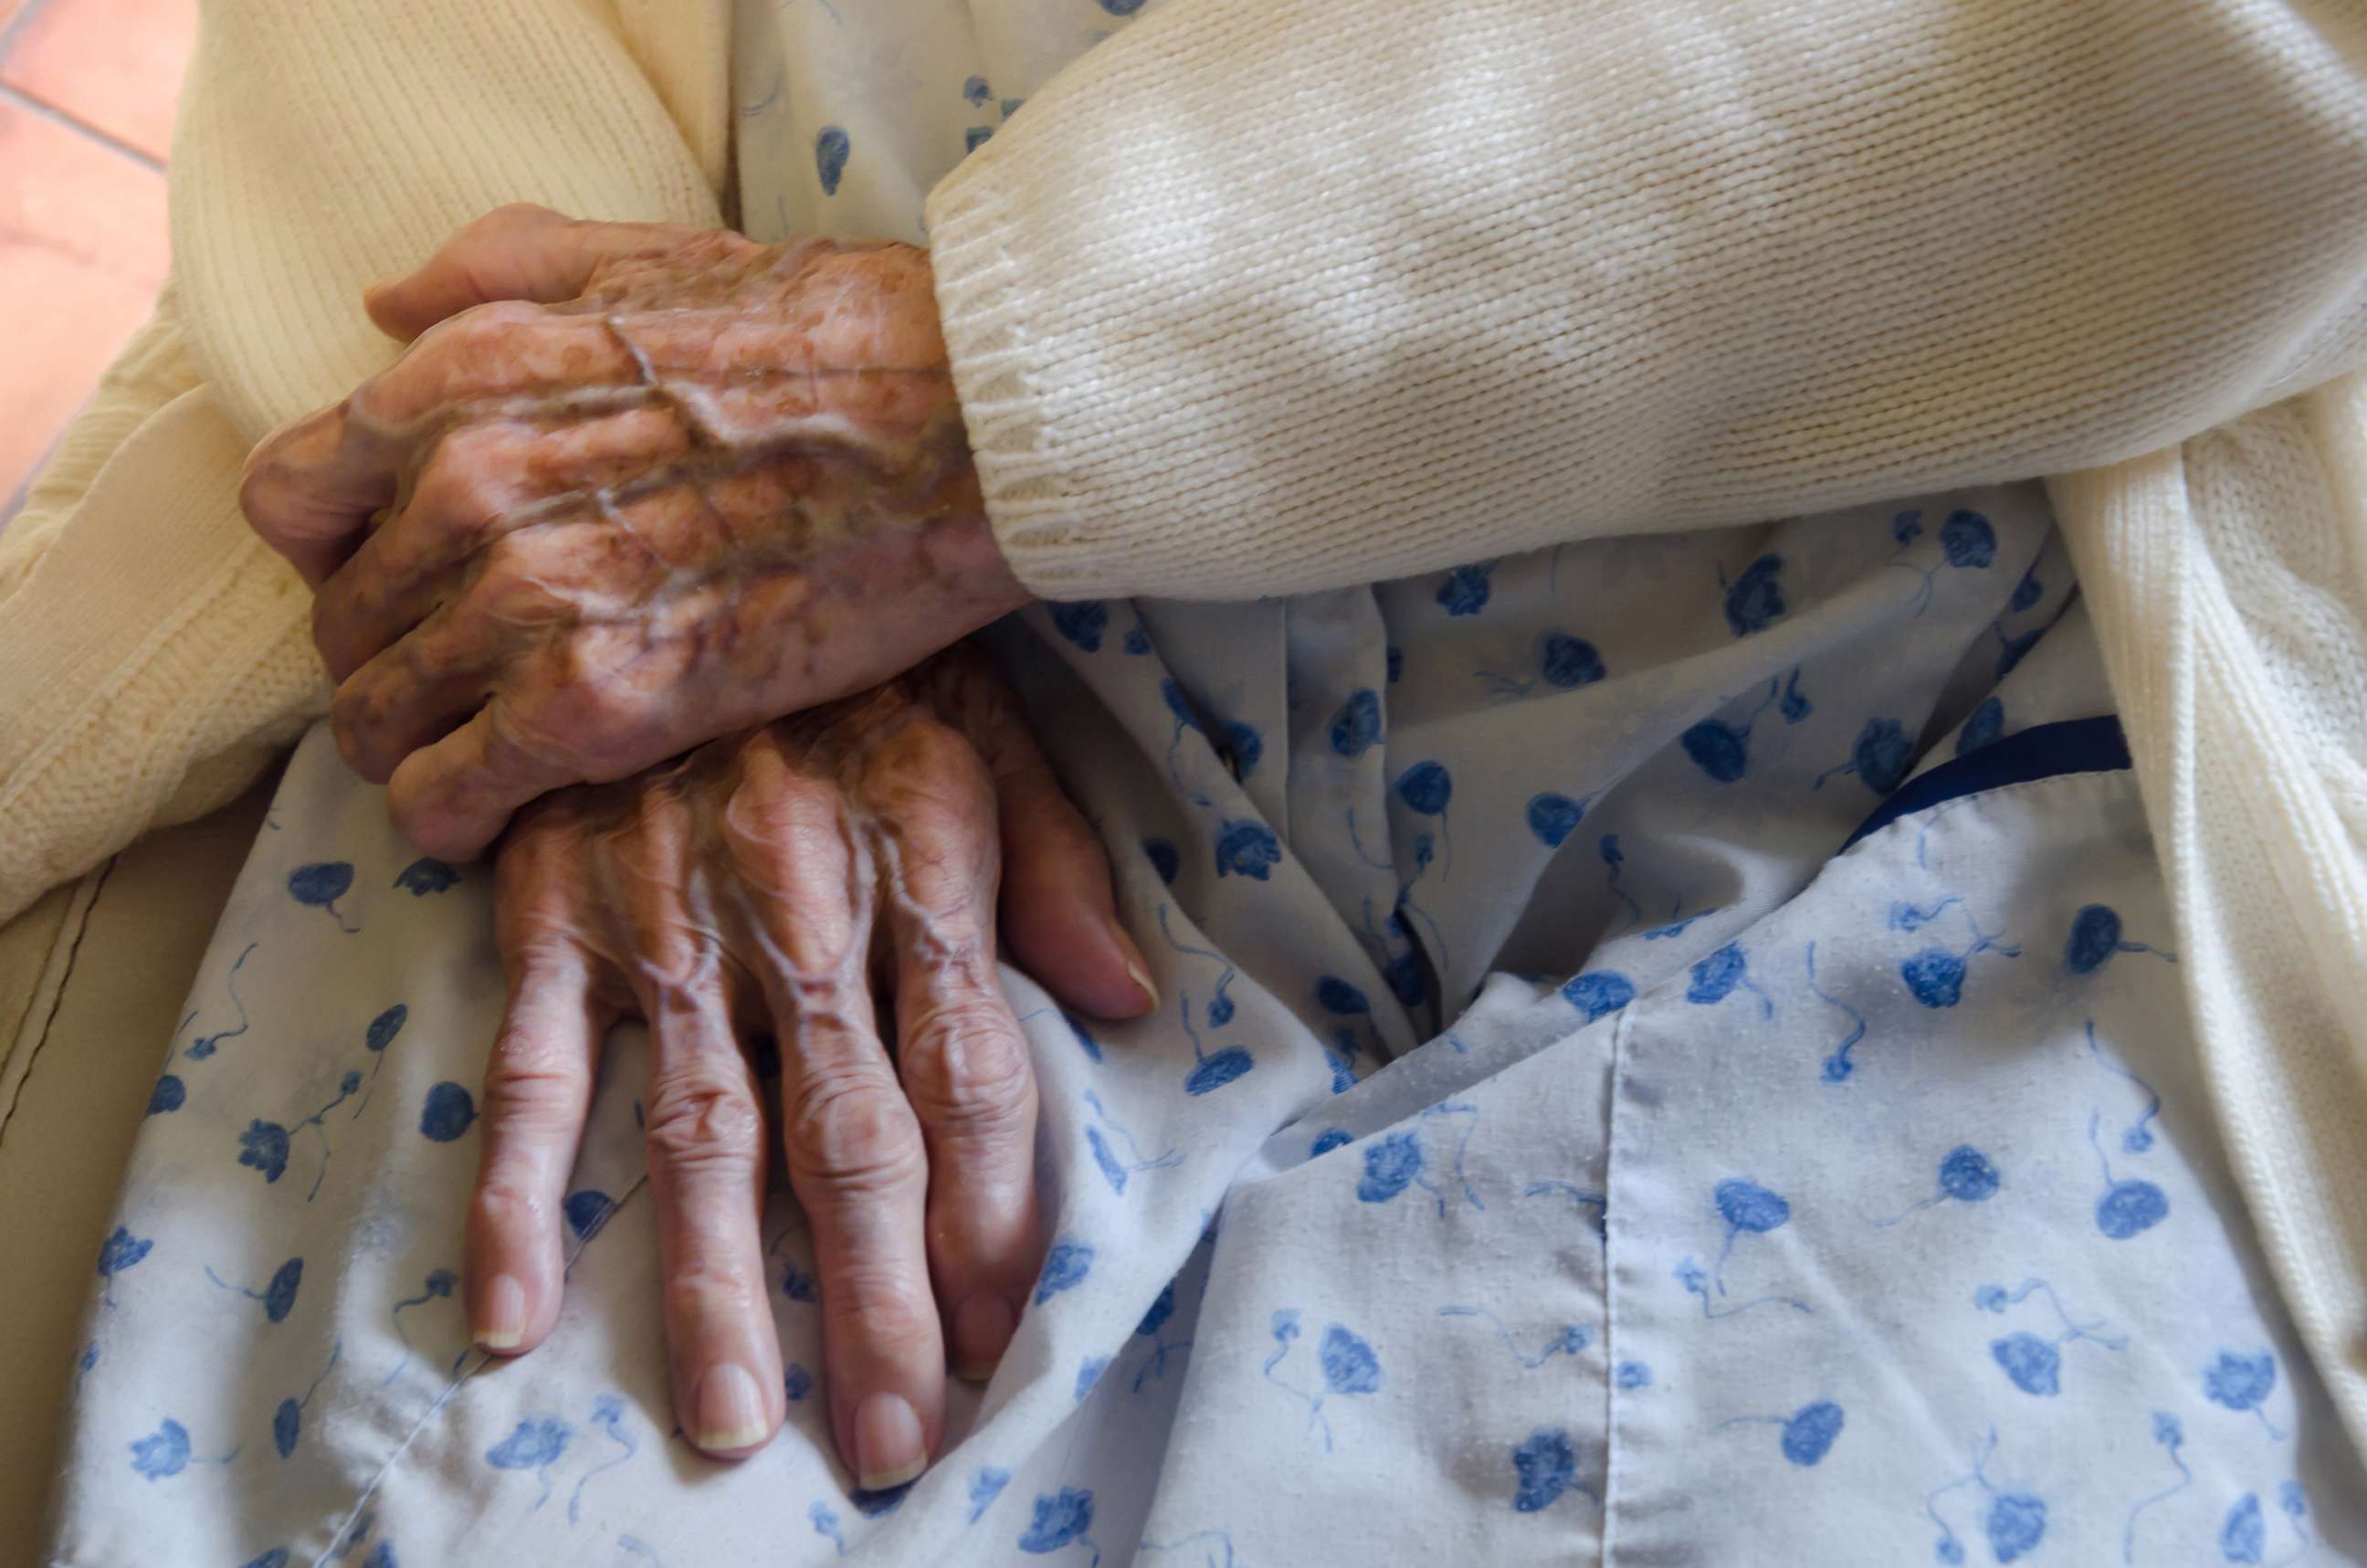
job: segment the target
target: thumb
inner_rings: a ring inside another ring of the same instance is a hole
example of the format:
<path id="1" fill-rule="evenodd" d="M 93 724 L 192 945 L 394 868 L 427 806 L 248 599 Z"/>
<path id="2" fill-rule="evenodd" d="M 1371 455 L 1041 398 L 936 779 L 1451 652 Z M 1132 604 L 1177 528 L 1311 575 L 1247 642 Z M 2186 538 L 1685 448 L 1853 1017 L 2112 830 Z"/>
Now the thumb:
<path id="1" fill-rule="evenodd" d="M 562 301 L 583 292 L 597 265 L 611 257 L 662 249 L 706 232 L 685 225 L 584 222 L 534 204 L 517 203 L 499 208 L 464 227 L 416 269 L 380 279 L 365 290 L 362 302 L 374 324 L 390 335 L 408 342 L 447 317 L 493 301 Z"/>
<path id="2" fill-rule="evenodd" d="M 1017 963 L 1065 1004 L 1101 1018 L 1116 1020 L 1140 1017 L 1159 1006 L 1158 994 L 1140 952 L 1116 915 L 1110 864 L 1099 836 L 1064 791 L 1045 756 L 1028 732 L 1016 699 L 991 664 L 973 649 L 957 647 L 936 659 L 923 682 L 939 713 L 969 738 L 992 775 L 1002 853 L 1001 911 L 1005 943 Z"/>

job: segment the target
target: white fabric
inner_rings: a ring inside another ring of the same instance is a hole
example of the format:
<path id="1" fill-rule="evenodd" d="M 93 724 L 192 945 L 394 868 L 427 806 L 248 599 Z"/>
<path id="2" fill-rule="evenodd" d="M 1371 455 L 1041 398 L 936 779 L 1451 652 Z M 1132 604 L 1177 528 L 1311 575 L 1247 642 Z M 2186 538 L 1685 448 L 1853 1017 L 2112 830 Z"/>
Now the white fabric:
<path id="1" fill-rule="evenodd" d="M 1029 585 L 1060 597 L 1132 592 L 1219 599 L 1368 582 L 1587 535 L 1727 524 L 2120 460 L 2167 446 L 2367 361 L 2367 7 L 2339 0 L 1830 0 L 1784 6 L 1711 0 L 1499 0 L 1392 7 L 1378 26 L 1368 0 L 1187 0 L 1156 8 L 1049 85 L 930 196 L 927 215 L 957 381 L 999 538 Z M 920 70 L 911 97 L 946 90 Z"/>
<path id="2" fill-rule="evenodd" d="M 799 3 L 882 40 L 810 100 L 818 124 L 885 83 L 942 129 L 906 184 L 920 190 L 960 154 L 951 105 L 973 73 L 1030 103 L 937 198 L 938 277 L 1004 540 L 1030 581 L 1075 588 L 1106 571 L 1144 590 L 1267 592 L 1316 562 L 1336 578 L 1447 561 L 1553 537 L 1760 515 L 1890 489 L 2132 460 L 2058 484 L 2059 518 L 2097 587 L 2096 616 L 2194 961 L 2185 969 L 2239 1180 L 2351 1431 L 2367 1434 L 2367 1098 L 2354 989 L 2367 965 L 2367 875 L 2358 848 L 2363 392 L 2342 382 L 2259 416 L 2294 438 L 2270 462 L 2240 423 L 2192 450 L 2132 455 L 2351 367 L 2360 346 L 2363 14 L 2354 0 L 1862 0 L 1814 7 L 1546 3 L 1366 9 L 1324 0 L 1182 0 L 1122 28 L 1113 4 L 921 12 Z M 233 506 L 237 447 L 386 361 L 354 296 L 495 200 L 538 199 L 591 215 L 710 222 L 727 209 L 724 1 L 225 0 L 209 6 L 175 148 L 176 301 L 0 544 L 0 912 L 93 865 L 149 821 L 225 800 L 323 698 L 304 654 L 302 595 L 243 534 Z M 162 574 L 184 551 L 221 570 Z M 1555 268 L 1585 286 L 1538 297 Z"/>
<path id="3" fill-rule="evenodd" d="M 300 749 L 198 983 L 101 1261 L 55 1560 L 285 1563 L 871 1562 L 1255 1564 L 1392 1561 L 1569 1563 L 2367 1562 L 2367 1480 L 2280 1305 L 2211 1128 L 2151 843 L 2126 772 L 2078 772 L 1940 801 L 1834 855 L 1882 800 L 2109 711 L 2098 658 L 2035 486 L 1748 529 L 1586 545 L 1382 586 L 1239 607 L 1097 601 L 1030 613 L 999 639 L 1112 858 L 1169 1007 L 1138 1026 L 1083 1028 L 1012 973 L 1042 1082 L 1053 1248 L 1011 1352 L 985 1393 L 957 1390 L 946 1452 L 909 1493 L 853 1494 L 831 1449 L 810 1244 L 785 1192 L 764 1221 L 792 1393 L 790 1427 L 744 1464 L 706 1462 L 673 1435 L 637 1103 L 645 1058 L 637 1029 L 613 1042 L 567 1210 L 579 1237 L 554 1337 L 515 1364 L 470 1352 L 453 1281 L 475 1155 L 474 1096 L 503 989 L 486 941 L 488 879 L 415 858 L 319 731 Z"/>
<path id="4" fill-rule="evenodd" d="M 2177 452 L 2054 485 L 2090 597 L 2176 905 L 2188 994 L 2231 1160 L 2305 1340 L 2327 1371 L 2355 1441 L 2367 1429 L 2367 381 L 2356 376 L 2188 443 Z"/>

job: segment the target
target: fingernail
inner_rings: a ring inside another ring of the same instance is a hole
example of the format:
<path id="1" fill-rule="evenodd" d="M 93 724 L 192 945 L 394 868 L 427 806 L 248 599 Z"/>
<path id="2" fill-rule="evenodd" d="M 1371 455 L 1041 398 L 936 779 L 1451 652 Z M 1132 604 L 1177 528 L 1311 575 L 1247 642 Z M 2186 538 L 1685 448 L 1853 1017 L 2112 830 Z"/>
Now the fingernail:
<path id="1" fill-rule="evenodd" d="M 504 1273 L 493 1278 L 483 1295 L 483 1314 L 476 1332 L 477 1342 L 486 1349 L 512 1349 L 522 1344 L 526 1324 L 526 1295 L 521 1282 L 515 1277 Z"/>
<path id="2" fill-rule="evenodd" d="M 1154 983 L 1139 963 L 1128 960 L 1126 967 L 1129 976 L 1147 995 L 1151 1009 L 1155 1011 L 1161 1005 L 1160 994 Z"/>
<path id="3" fill-rule="evenodd" d="M 910 1403 L 894 1393 L 879 1392 L 866 1397 L 858 1407 L 854 1420 L 858 1485 L 866 1491 L 882 1491 L 907 1483 L 922 1473 L 927 1462 L 920 1420 Z"/>
<path id="4" fill-rule="evenodd" d="M 731 1450 L 759 1443 L 768 1435 L 765 1415 L 758 1387 L 751 1373 L 734 1363 L 721 1363 L 708 1369 L 700 1379 L 696 1403 L 697 1426 L 694 1445 L 704 1450 Z"/>
<path id="5" fill-rule="evenodd" d="M 956 1306 L 953 1315 L 954 1373 L 964 1381 L 981 1382 L 989 1381 L 1012 1337 L 1017 1323 L 1017 1312 L 1006 1298 L 990 1292 L 968 1297 Z"/>

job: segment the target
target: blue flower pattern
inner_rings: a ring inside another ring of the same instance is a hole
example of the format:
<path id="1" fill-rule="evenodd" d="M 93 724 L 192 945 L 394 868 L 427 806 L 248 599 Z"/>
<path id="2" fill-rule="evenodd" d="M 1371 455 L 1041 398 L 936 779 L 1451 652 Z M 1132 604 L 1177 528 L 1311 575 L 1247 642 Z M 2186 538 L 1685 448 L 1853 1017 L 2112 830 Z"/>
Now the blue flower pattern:
<path id="1" fill-rule="evenodd" d="M 1841 826 L 1910 773 L 2047 722 L 2044 705 L 1974 691 L 1952 743 L 1920 696 L 1790 640 L 1822 609 L 1830 558 L 1776 540 L 1690 579 L 1721 656 L 1758 659 L 1704 729 L 1659 731 L 1654 762 L 1603 761 L 1549 736 L 1489 756 L 1439 717 L 1438 694 L 1617 704 L 1640 666 L 1631 619 L 1575 609 L 1589 574 L 1565 566 L 1551 604 L 1522 559 L 1433 573 L 1300 710 L 1161 661 L 1191 645 L 1184 620 L 1115 599 L 1047 608 L 1027 634 L 1146 701 L 1156 735 L 1186 741 L 1189 787 L 1115 830 L 1122 915 L 1169 914 L 1173 936 L 1151 963 L 1169 1006 L 1136 1024 L 1091 1024 L 1034 1002 L 1059 1209 L 1022 1333 L 1073 1418 L 1247 1388 L 1301 1463 L 1388 1464 L 1421 1431 L 1455 1445 L 1457 1506 L 1536 1529 L 1603 1500 L 1603 1436 L 1575 1398 L 1513 1420 L 1504 1390 L 1591 1387 L 1681 1444 L 1702 1476 L 1777 1478 L 1758 1507 L 1849 1510 L 1870 1471 L 1902 1473 L 1894 1408 L 1850 1369 L 1889 1353 L 1859 1311 L 1947 1264 L 1964 1280 L 1925 1328 L 1961 1357 L 1984 1403 L 1947 1413 L 1966 1449 L 1900 1483 L 1885 1506 L 1931 1527 L 1901 1560 L 2072 1561 L 2096 1538 L 2130 1562 L 2163 1560 L 2177 1531 L 2227 1562 L 2284 1561 L 2322 1528 L 2295 1481 L 2311 1387 L 2273 1320 L 2175 1359 L 2092 1269 L 2211 1256 L 2186 1158 L 2205 1134 L 2128 992 L 2169 953 L 2159 903 L 2110 878 L 2059 903 L 2000 903 L 1928 833 L 1958 885 L 1880 842 L 1882 898 L 1805 895 L 1823 923 L 1775 929 L 1762 890 L 1735 884 L 1671 826 L 1795 795 Z M 444 1038 L 472 1027 L 449 995 L 354 987 L 338 1018 L 290 1024 L 291 975 L 484 897 L 476 868 L 323 841 L 269 867 L 270 912 L 226 937 L 148 1100 L 152 1126 L 199 1128 L 244 1211 L 299 1225 L 305 1194 L 368 1232 L 397 1263 L 361 1298 L 344 1234 L 265 1228 L 230 1247 L 130 1205 L 100 1251 L 87 1384 L 127 1401 L 117 1337 L 194 1281 L 221 1335 L 290 1350 L 244 1415 L 143 1390 L 106 1464 L 148 1494 L 306 1466 L 379 1396 L 426 1413 L 470 1356 L 455 1233 L 391 1224 L 354 1205 L 385 1155 L 466 1191 L 478 1067 Z M 1208 1494 L 1120 1505 L 1098 1443 L 1009 1444 L 991 1415 L 946 1486 L 852 1493 L 832 1477 L 820 1342 L 785 1355 L 783 1463 L 799 1466 L 798 1562 L 855 1551 L 889 1514 L 937 1507 L 1007 1555 L 1243 1564 L 1311 1558 L 1246 1530 Z M 606 1498 L 665 1495 L 668 1412 L 563 1377 L 475 1438 L 472 1496 L 588 1551 Z M 2062 581 L 1998 510 L 1938 505 L 1903 543 L 1930 600 L 1891 611 L 2005 643 Z M 1303 1310 L 1241 1301 L 1242 1273 L 1182 1260 L 1173 1215 L 1241 1250 L 1266 1244 L 1224 1199 L 1229 1170 L 1275 1125 L 1274 1186 L 1342 1231 L 1329 1270 L 1397 1290 L 1342 1295 L 1307 1268 Z M 1320 918 L 1305 888 L 1333 875 L 1270 802 L 1316 771 L 1364 808 L 1374 886 L 1336 900 L 1352 940 L 1303 969 L 1291 946 Z M 2026 1126 L 1934 1087 L 1956 1030 L 2044 997 L 2060 1025 L 2008 1034 L 2072 1119 Z M 1470 961 L 1534 978 L 1532 1068 L 1517 1095 L 1487 1075 L 1509 1065 L 1505 1030 L 1463 1015 L 1479 976 L 1451 962 L 1473 902 L 1521 897 L 1537 878 L 1536 925 Z M 2040 1460 L 2033 1411 L 2074 1412 L 2157 1363 L 2165 1372 L 2109 1414 L 2148 1465 L 2106 1510 Z M 1629 1155 L 1682 1198 L 1619 1187 L 1538 1056 L 1626 1052 L 1621 1115 L 1665 1136 Z M 1501 1289 L 1533 1269 L 1597 1267 L 1607 1252 L 1630 1270 L 1621 1306 L 1645 1333 L 1614 1356 L 1597 1319 Z M 1734 1070 L 1764 1102 L 1768 1136 L 1680 1137 L 1685 1075 Z M 640 1176 L 588 1146 L 558 1214 L 571 1249 L 595 1245 Z M 1785 1153 L 1817 1115 L 1872 1138 L 1850 1188 Z M 810 1261 L 775 1272 L 786 1335 L 815 1331 Z M 669 1540 L 601 1536 L 614 1556 L 700 1562 L 697 1519 Z M 1429 1059 L 1469 1063 L 1404 1104 L 1397 1059 L 1425 1038 Z M 1435 1404 L 1443 1365 L 1488 1392 L 1467 1411 Z M 396 1548 L 360 1518 L 344 1551 L 391 1568 Z M 1758 1354 L 1763 1378 L 1711 1382 L 1706 1357 Z M 2056 1208 L 2078 1221 L 2045 1256 L 2017 1252 Z M 368 1352 L 335 1338 L 351 1297 L 375 1328 Z M 1896 1096 L 1913 1082 L 1931 1097 L 1907 1137 Z M 1824 1267 L 1836 1248 L 1868 1260 L 1843 1277 Z M 984 77 L 957 96 L 993 119 Z"/>
<path id="2" fill-rule="evenodd" d="M 554 1416 L 545 1415 L 517 1421 L 510 1434 L 484 1452 L 484 1462 L 500 1471 L 533 1473 L 541 1486 L 534 1506 L 538 1509 L 552 1494 L 548 1471 L 561 1459 L 575 1433 L 569 1424 Z"/>
<path id="3" fill-rule="evenodd" d="M 1309 1431 L 1320 1430 L 1325 1454 L 1334 1451 L 1333 1430 L 1323 1412 L 1326 1402 L 1336 1396 L 1369 1396 L 1378 1393 L 1383 1384 L 1383 1369 L 1371 1344 L 1360 1335 L 1338 1323 L 1326 1325 L 1315 1353 L 1319 1385 L 1310 1391 L 1275 1375 L 1279 1367 L 1289 1358 L 1300 1334 L 1297 1309 L 1281 1309 L 1272 1315 L 1272 1336 L 1278 1348 L 1264 1361 L 1263 1376 L 1269 1383 L 1308 1403 Z"/>
<path id="4" fill-rule="evenodd" d="M 336 909 L 336 901 L 345 896 L 353 886 L 356 868 L 347 861 L 309 863 L 297 868 L 286 878 L 287 892 L 298 904 L 318 908 L 328 914 L 346 934 L 358 934 L 359 927 L 347 925 L 345 915 Z"/>

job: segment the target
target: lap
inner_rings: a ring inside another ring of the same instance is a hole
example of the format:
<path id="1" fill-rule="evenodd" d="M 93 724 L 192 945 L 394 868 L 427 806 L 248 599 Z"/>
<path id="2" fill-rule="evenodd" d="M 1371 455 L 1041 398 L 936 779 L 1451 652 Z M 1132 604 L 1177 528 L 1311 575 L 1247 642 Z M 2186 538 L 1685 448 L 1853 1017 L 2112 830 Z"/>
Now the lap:
<path id="1" fill-rule="evenodd" d="M 1005 638 L 1072 787 L 1102 829 L 1167 1006 L 1154 1020 L 1089 1032 L 1006 972 L 1038 1062 L 1051 1249 L 1019 1335 L 987 1391 L 957 1390 L 938 1464 L 907 1492 L 851 1494 L 828 1441 L 811 1260 L 794 1206 L 776 1191 L 764 1221 L 791 1397 L 790 1426 L 746 1464 L 702 1460 L 672 1430 L 638 1135 L 639 1031 L 612 1039 L 568 1209 L 575 1245 L 560 1329 L 515 1366 L 480 1360 L 453 1293 L 482 1062 L 502 1002 L 482 870 L 420 861 L 316 733 L 299 754 L 199 976 L 102 1261 L 59 1549 L 69 1562 L 188 1549 L 227 1561 L 385 1547 L 408 1561 L 711 1561 L 728 1551 L 905 1560 L 1328 1561 L 1424 1541 L 1450 1558 L 1653 1561 L 1862 1560 L 2095 1549 L 2249 1537 L 2252 1497 L 2267 1561 L 2313 1529 L 2358 1551 L 2357 1522 L 2329 1517 L 2356 1465 L 2318 1398 L 2221 1169 L 2169 959 L 2158 876 L 2125 775 L 2055 779 L 1935 806 L 1835 853 L 1910 770 L 2104 708 L 2092 648 L 2044 631 L 2069 589 L 2034 492 L 2002 492 L 1775 528 L 1569 551 L 1280 606 L 1063 608 Z M 2089 905 L 2115 910 L 2119 933 L 2086 971 L 2065 956 Z"/>

